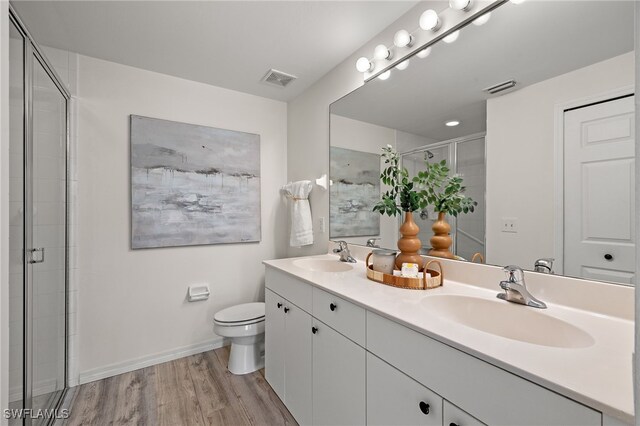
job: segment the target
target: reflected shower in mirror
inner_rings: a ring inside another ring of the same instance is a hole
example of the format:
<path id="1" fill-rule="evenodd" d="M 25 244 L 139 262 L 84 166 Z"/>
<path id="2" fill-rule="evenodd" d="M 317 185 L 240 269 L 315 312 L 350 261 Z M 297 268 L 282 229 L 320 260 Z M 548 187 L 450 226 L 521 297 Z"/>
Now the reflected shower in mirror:
<path id="1" fill-rule="evenodd" d="M 635 281 L 634 74 L 634 1 L 551 2 L 529 1 L 518 4 L 507 2 L 492 11 L 489 18 L 463 27 L 454 43 L 437 42 L 430 47 L 429 53 L 412 56 L 405 69 L 392 68 L 389 79 L 374 78 L 330 106 L 331 151 L 330 237 L 364 245 L 373 238 L 380 247 L 397 249 L 399 218 L 372 215 L 370 209 L 388 188 L 370 175 L 379 175 L 382 167 L 372 170 L 384 147 L 391 145 L 400 155 L 401 163 L 412 177 L 425 170 L 425 164 L 446 161 L 451 173 L 462 175 L 467 195 L 479 202 L 473 213 L 445 216 L 451 227 L 451 250 L 457 259 L 498 265 L 517 264 L 526 269 L 633 285 Z M 432 205 L 413 213 L 420 230 L 423 253 L 429 253 L 433 224 L 438 214 Z"/>

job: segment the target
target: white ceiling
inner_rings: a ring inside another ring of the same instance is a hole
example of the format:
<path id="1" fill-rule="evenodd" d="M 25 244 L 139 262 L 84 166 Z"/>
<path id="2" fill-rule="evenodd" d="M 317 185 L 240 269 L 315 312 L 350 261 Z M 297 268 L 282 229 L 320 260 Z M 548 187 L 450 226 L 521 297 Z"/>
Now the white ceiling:
<path id="1" fill-rule="evenodd" d="M 36 40 L 41 44 L 115 62 L 279 100 L 289 100 L 294 98 L 416 4 L 417 1 L 142 1 L 49 1 L 13 1 L 15 8 Z M 271 87 L 260 81 L 270 67 L 299 77 L 286 88 Z"/>
<path id="2" fill-rule="evenodd" d="M 536 1 L 530 0 L 518 5 L 507 3 L 493 12 L 489 22 L 482 26 L 470 25 L 461 30 L 458 40 L 451 44 L 440 42 L 433 46 L 432 53 L 426 59 L 411 58 L 409 66 L 405 71 L 394 70 L 387 81 L 373 80 L 332 105 L 331 112 L 343 116 L 409 132 L 437 140 L 446 140 L 484 131 L 486 127 L 486 100 L 491 96 L 481 91 L 487 87 L 512 79 L 518 82 L 517 89 L 542 81 L 633 50 L 634 46 L 634 1 Z M 452 119 L 461 120 L 459 127 L 445 127 L 444 122 Z"/>

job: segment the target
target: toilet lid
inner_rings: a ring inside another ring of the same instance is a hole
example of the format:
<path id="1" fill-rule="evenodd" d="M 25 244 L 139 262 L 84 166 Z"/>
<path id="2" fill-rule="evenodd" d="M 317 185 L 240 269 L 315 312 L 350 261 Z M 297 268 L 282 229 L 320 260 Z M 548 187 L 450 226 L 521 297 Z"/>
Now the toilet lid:
<path id="1" fill-rule="evenodd" d="M 214 320 L 219 323 L 236 323 L 249 321 L 259 319 L 265 317 L 265 306 L 264 302 L 256 302 L 254 303 L 249 303 L 237 305 L 221 310 L 214 315 Z"/>

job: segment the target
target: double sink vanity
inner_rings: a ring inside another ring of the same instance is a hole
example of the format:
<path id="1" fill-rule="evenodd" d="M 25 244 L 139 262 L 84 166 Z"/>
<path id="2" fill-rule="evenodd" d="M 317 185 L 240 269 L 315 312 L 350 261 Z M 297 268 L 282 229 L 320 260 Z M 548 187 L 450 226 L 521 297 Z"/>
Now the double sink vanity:
<path id="1" fill-rule="evenodd" d="M 527 273 L 530 292 L 546 303 L 548 309 L 538 309 L 497 299 L 503 274 L 498 267 L 444 260 L 445 281 L 442 287 L 425 291 L 393 288 L 367 279 L 363 259 L 369 251 L 363 247 L 354 247 L 355 264 L 340 262 L 338 256 L 328 255 L 266 261 L 266 379 L 300 424 L 382 424 L 476 425 L 485 424 L 524 425 L 616 425 L 633 423 L 632 357 L 633 335 L 633 288 L 609 284 Z M 609 300 L 606 308 L 599 308 L 601 299 Z M 564 280 L 561 287 L 556 280 Z"/>

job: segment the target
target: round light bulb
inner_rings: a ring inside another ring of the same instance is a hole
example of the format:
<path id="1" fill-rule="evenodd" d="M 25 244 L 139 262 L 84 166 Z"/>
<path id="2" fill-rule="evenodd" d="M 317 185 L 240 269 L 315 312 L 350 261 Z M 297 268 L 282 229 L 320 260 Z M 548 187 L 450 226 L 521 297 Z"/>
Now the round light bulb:
<path id="1" fill-rule="evenodd" d="M 378 76 L 378 79 L 383 80 L 383 81 L 388 79 L 389 78 L 391 74 L 391 70 L 388 70 Z"/>
<path id="2" fill-rule="evenodd" d="M 460 123 L 460 121 L 458 120 L 451 120 L 446 122 L 445 121 L 445 125 L 449 127 L 454 127 L 459 125 Z"/>
<path id="3" fill-rule="evenodd" d="M 409 59 L 408 59 L 404 61 L 395 66 L 396 69 L 401 70 L 405 70 L 409 65 Z"/>
<path id="4" fill-rule="evenodd" d="M 437 12 L 431 9 L 429 9 L 422 13 L 419 20 L 419 25 L 423 30 L 427 30 L 436 31 L 440 28 L 440 21 Z"/>
<path id="5" fill-rule="evenodd" d="M 391 57 L 391 53 L 387 47 L 383 44 L 380 44 L 375 47 L 374 52 L 374 58 L 379 60 L 384 59 L 390 59 Z"/>
<path id="6" fill-rule="evenodd" d="M 491 14 L 490 12 L 487 13 L 479 17 L 473 21 L 473 24 L 479 26 L 483 25 L 484 24 L 490 20 Z"/>
<path id="7" fill-rule="evenodd" d="M 372 65 L 368 58 L 364 57 L 362 57 L 357 60 L 356 65 L 356 69 L 360 72 L 364 73 L 365 72 L 371 71 L 372 67 Z"/>
<path id="8" fill-rule="evenodd" d="M 430 55 L 432 47 L 428 47 L 424 49 L 423 49 L 416 54 L 416 56 L 422 59 L 427 57 Z"/>
<path id="9" fill-rule="evenodd" d="M 466 11 L 470 9 L 471 7 L 472 1 L 470 0 L 449 0 L 449 4 L 450 8 L 457 10 L 461 10 Z"/>
<path id="10" fill-rule="evenodd" d="M 394 40 L 394 45 L 400 48 L 403 47 L 409 47 L 411 46 L 413 41 L 413 37 L 410 35 L 408 31 L 404 30 L 399 30 L 399 31 L 395 33 Z"/>
<path id="11" fill-rule="evenodd" d="M 446 43 L 451 43 L 455 42 L 458 38 L 460 33 L 459 30 L 456 31 L 443 38 L 443 41 Z"/>

